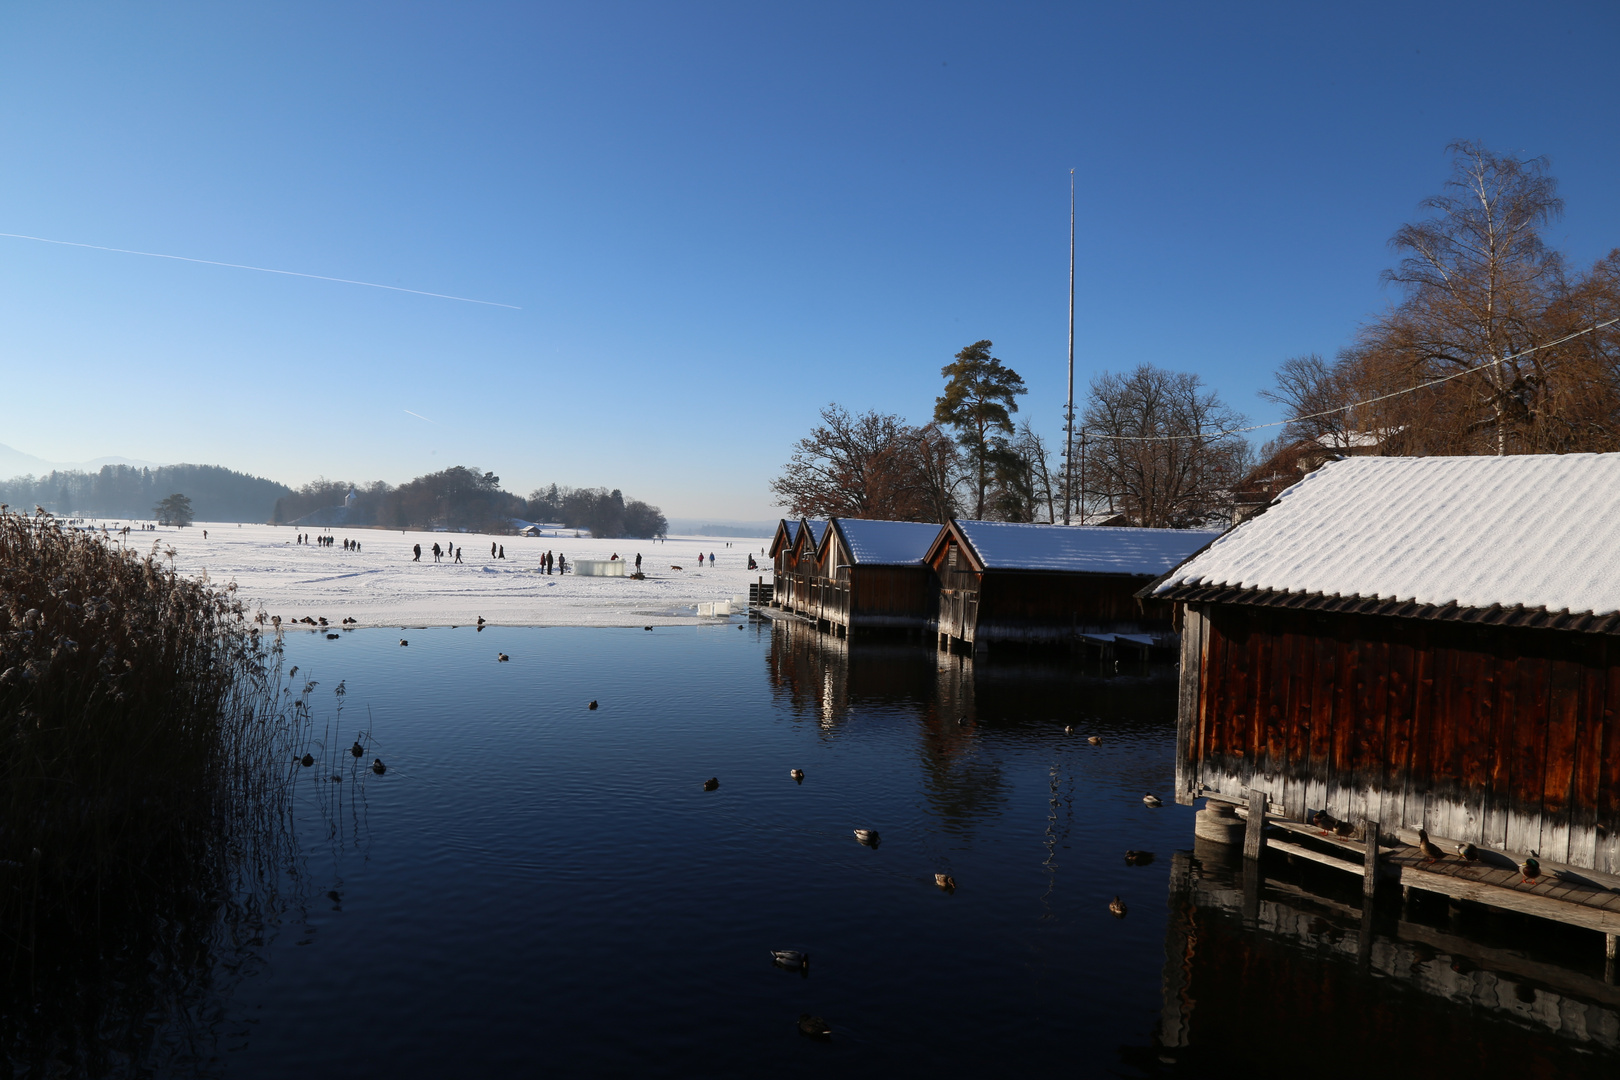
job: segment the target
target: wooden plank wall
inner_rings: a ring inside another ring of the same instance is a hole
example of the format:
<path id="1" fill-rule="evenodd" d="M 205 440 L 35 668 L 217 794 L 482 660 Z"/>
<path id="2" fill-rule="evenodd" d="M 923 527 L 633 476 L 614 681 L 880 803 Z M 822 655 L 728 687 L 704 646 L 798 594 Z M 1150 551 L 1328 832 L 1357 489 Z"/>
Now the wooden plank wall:
<path id="1" fill-rule="evenodd" d="M 979 612 L 975 636 L 982 641 L 1057 641 L 1084 633 L 1171 633 L 1171 605 L 1161 602 L 1141 603 L 1134 595 L 1149 579 L 1135 576 L 996 570 L 985 571 L 979 586 Z"/>
<path id="2" fill-rule="evenodd" d="M 1620 641 L 1602 635 L 1219 605 L 1187 616 L 1202 638 L 1197 666 L 1183 659 L 1183 679 L 1196 679 L 1197 703 L 1184 705 L 1186 784 L 1178 783 L 1178 798 L 1197 785 L 1237 799 L 1251 786 L 1262 787 L 1296 819 L 1324 806 L 1335 816 L 1357 821 L 1366 816 L 1514 852 L 1538 851 L 1545 860 L 1620 874 Z"/>

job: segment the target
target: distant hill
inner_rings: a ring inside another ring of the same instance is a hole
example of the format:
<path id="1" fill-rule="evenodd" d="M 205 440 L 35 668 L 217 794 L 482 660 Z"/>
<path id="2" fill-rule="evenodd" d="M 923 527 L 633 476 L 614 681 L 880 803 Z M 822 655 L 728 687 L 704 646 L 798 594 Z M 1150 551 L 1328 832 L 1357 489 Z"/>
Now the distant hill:
<path id="1" fill-rule="evenodd" d="M 154 504 L 175 492 L 189 496 L 196 521 L 264 522 L 271 520 L 278 499 L 293 493 L 286 485 L 219 466 L 182 464 L 151 468 L 109 463 L 96 471 L 58 470 L 0 481 L 0 501 L 20 510 L 31 511 L 36 504 L 57 515 L 123 519 L 152 517 Z"/>
<path id="2" fill-rule="evenodd" d="M 159 468 L 161 463 L 116 456 L 105 456 L 86 461 L 66 462 L 45 460 L 0 443 L 0 477 L 38 476 L 55 471 L 70 471 L 95 472 L 107 464 L 152 468 Z"/>

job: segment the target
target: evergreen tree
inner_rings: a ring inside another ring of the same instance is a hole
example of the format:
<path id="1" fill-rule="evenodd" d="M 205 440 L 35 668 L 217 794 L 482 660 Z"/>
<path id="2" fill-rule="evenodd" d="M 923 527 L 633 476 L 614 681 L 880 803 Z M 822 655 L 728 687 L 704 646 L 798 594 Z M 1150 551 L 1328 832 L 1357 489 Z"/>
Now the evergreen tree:
<path id="1" fill-rule="evenodd" d="M 947 381 L 944 393 L 936 401 L 934 421 L 954 429 L 957 441 L 968 456 L 974 495 L 974 518 L 983 519 L 986 509 L 986 494 L 1009 452 L 1008 441 L 1015 431 L 1010 414 L 1017 411 L 1015 396 L 1027 392 L 1022 377 L 991 355 L 992 341 L 981 340 L 958 352 L 954 362 L 941 369 Z"/>
<path id="2" fill-rule="evenodd" d="M 154 513 L 160 524 L 182 527 L 189 526 L 193 520 L 193 513 L 189 497 L 183 494 L 175 493 L 160 501 L 154 508 Z"/>

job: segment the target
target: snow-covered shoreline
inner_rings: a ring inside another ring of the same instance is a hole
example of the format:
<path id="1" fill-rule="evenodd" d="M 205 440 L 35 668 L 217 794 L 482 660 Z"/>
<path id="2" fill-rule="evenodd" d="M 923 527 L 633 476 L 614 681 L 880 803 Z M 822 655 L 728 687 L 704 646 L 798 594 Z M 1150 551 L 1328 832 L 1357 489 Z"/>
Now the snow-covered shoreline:
<path id="1" fill-rule="evenodd" d="M 466 625 L 481 617 L 492 625 L 609 627 L 713 623 L 696 615 L 696 604 L 746 596 L 750 582 L 771 577 L 761 549 L 769 549 L 769 537 L 673 537 L 664 542 L 575 538 L 571 531 L 534 538 L 468 533 L 335 529 L 333 547 L 293 543 L 300 529 L 284 526 L 200 522 L 188 527 L 129 533 L 129 548 L 145 555 L 157 542 L 160 555 L 173 548 L 173 565 L 181 574 L 206 577 L 216 585 L 234 581 L 244 602 L 288 623 L 306 616 L 338 624 L 345 618 L 357 620 L 351 625 L 412 627 Z M 537 568 L 547 550 L 565 556 L 571 566 L 577 559 L 643 558 L 644 579 L 545 574 Z M 464 562 L 456 564 L 452 555 L 435 563 L 430 550 L 434 543 L 459 545 Z M 490 544 L 504 545 L 506 559 L 490 558 Z M 344 538 L 360 542 L 359 552 L 343 550 Z M 421 562 L 412 561 L 416 543 L 424 548 Z M 762 569 L 746 570 L 750 552 Z"/>

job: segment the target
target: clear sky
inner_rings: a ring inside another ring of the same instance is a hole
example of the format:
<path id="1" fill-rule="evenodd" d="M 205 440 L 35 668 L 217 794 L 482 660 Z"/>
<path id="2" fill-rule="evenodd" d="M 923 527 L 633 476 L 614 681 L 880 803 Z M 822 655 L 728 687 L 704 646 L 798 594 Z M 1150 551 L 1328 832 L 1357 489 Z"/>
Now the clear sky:
<path id="1" fill-rule="evenodd" d="M 1289 355 L 1335 352 L 1393 296 L 1379 285 L 1390 235 L 1446 177 L 1451 139 L 1550 157 L 1569 210 L 1550 238 L 1582 264 L 1620 244 L 1620 3 L 1104 4 L 10 4 L 0 11 L 0 231 L 326 275 L 515 305 L 519 310 L 248 271 L 0 238 L 0 442 L 48 460 L 124 457 L 222 464 L 297 484 L 319 476 L 396 482 L 457 463 L 495 470 L 519 494 L 544 482 L 617 486 L 679 518 L 772 519 L 767 483 L 826 401 L 927 419 L 951 354 L 982 337 L 1028 382 L 1021 415 L 1057 436 L 1065 394 L 1068 169 L 1078 177 L 1077 399 L 1095 373 L 1149 362 L 1195 372 L 1258 421 L 1279 418 L 1256 394 Z"/>

